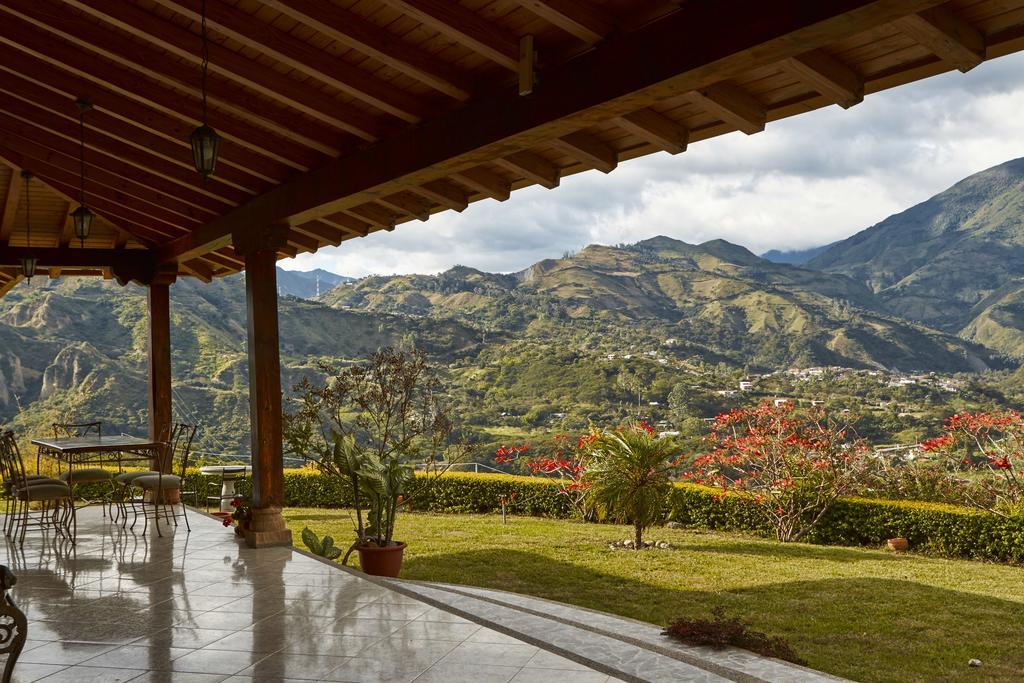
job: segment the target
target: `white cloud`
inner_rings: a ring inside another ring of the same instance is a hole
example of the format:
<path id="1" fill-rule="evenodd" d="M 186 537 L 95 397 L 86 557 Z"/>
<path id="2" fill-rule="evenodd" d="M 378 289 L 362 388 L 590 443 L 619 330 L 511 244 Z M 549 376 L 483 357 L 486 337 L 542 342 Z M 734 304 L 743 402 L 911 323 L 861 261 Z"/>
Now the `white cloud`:
<path id="1" fill-rule="evenodd" d="M 694 243 L 722 237 L 754 250 L 806 248 L 838 240 L 922 201 L 968 175 L 1024 154 L 1024 53 L 983 64 L 966 75 L 952 73 L 871 96 L 849 111 L 832 107 L 770 124 L 764 133 L 749 137 L 736 133 L 692 145 L 684 155 L 654 155 L 624 163 L 610 175 L 588 172 L 564 179 L 560 188 L 550 191 L 537 187 L 518 191 L 504 204 L 485 199 L 460 214 L 448 212 L 417 222 L 282 263 L 285 268 L 322 268 L 353 276 L 380 273 L 438 272 L 458 263 L 491 271 L 513 271 L 592 243 L 634 242 L 660 233 Z"/>

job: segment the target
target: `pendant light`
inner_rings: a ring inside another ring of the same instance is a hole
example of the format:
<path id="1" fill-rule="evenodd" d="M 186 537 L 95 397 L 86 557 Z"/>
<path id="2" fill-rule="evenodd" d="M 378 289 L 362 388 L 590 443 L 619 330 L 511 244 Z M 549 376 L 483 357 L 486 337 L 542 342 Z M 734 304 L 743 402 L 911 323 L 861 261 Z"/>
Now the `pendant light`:
<path id="1" fill-rule="evenodd" d="M 206 16 L 206 0 L 202 0 L 201 4 L 202 78 L 201 84 L 202 106 L 202 124 L 191 133 L 190 140 L 195 168 L 204 180 L 215 173 L 219 147 L 221 139 L 214 129 L 207 124 L 207 80 L 209 57 Z"/>
<path id="2" fill-rule="evenodd" d="M 82 246 L 89 236 L 94 215 L 86 204 L 85 182 L 86 176 L 84 154 L 84 113 L 92 108 L 92 102 L 83 98 L 76 101 L 79 111 L 80 143 L 80 206 L 72 214 L 75 236 L 79 239 Z"/>
<path id="3" fill-rule="evenodd" d="M 26 242 L 28 250 L 28 254 L 31 254 L 31 236 L 30 232 L 31 226 L 29 185 L 32 178 L 32 173 L 27 170 L 22 170 L 21 175 L 25 189 L 26 215 Z M 27 255 L 21 259 L 22 273 L 26 280 L 30 282 L 35 273 L 38 260 L 35 256 Z"/>

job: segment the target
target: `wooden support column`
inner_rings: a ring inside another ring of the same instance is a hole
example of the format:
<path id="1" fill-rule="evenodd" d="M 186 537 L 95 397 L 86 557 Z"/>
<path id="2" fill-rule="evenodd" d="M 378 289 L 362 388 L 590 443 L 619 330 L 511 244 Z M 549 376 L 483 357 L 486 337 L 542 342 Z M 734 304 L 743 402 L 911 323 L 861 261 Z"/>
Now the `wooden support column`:
<path id="1" fill-rule="evenodd" d="M 235 252 L 244 257 L 245 265 L 248 323 L 248 345 L 252 464 L 253 472 L 253 518 L 245 537 L 250 548 L 291 544 L 292 533 L 286 528 L 282 514 L 283 496 L 282 397 L 281 384 L 276 267 L 278 249 L 288 241 L 289 227 L 275 225 L 235 232 L 232 237 Z"/>
<path id="2" fill-rule="evenodd" d="M 153 441 L 168 440 L 173 418 L 172 413 L 170 319 L 169 288 L 174 281 L 177 268 L 173 267 L 157 270 L 148 286 L 148 317 L 149 321 L 148 352 L 149 357 L 148 384 L 149 435 Z M 167 464 L 155 459 L 150 464 L 155 469 L 159 467 L 167 468 Z"/>

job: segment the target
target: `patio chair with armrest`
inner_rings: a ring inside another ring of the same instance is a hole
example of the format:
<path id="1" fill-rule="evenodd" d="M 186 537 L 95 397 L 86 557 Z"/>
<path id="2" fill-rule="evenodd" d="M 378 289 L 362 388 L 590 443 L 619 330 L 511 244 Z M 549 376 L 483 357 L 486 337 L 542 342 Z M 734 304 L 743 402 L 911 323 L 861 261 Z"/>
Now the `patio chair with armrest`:
<path id="1" fill-rule="evenodd" d="M 125 482 L 126 499 L 131 503 L 134 516 L 131 528 L 135 527 L 141 506 L 144 522 L 144 533 L 148 527 L 149 518 L 155 519 L 158 535 L 162 536 L 159 518 L 170 519 L 176 527 L 178 517 L 183 517 L 187 529 L 191 531 L 187 516 L 185 501 L 187 494 L 196 497 L 197 492 L 184 490 L 192 443 L 197 430 L 196 426 L 178 423 L 174 425 L 161 453 L 161 460 L 159 470 L 137 473 Z M 168 503 L 166 497 L 170 491 L 178 491 L 179 499 L 178 503 Z M 172 474 L 176 455 L 180 466 L 179 474 Z M 138 488 L 142 495 L 137 498 L 132 494 L 132 488 Z M 147 507 L 145 499 L 148 494 L 151 504 Z M 180 515 L 177 509 L 180 504 Z"/>
<path id="2" fill-rule="evenodd" d="M 9 514 L 5 526 L 5 535 L 19 538 L 19 543 L 23 545 L 29 525 L 44 528 L 53 527 L 57 532 L 66 535 L 74 544 L 76 532 L 76 521 L 75 508 L 70 486 L 64 482 L 52 479 L 29 479 L 13 432 L 8 431 L 0 435 L 0 456 L 5 471 L 10 473 L 13 514 Z M 33 504 L 40 504 L 34 511 Z"/>
<path id="3" fill-rule="evenodd" d="M 60 480 L 68 484 L 74 497 L 76 487 L 84 484 L 109 483 L 111 491 L 108 499 L 102 507 L 104 516 L 106 515 L 108 506 L 112 506 L 116 490 L 113 473 L 103 467 L 85 467 L 74 469 L 69 466 L 69 470 L 58 475 Z M 84 423 L 56 423 L 52 425 L 54 438 L 79 438 L 94 435 L 98 437 L 102 435 L 102 421 Z M 38 455 L 37 456 L 37 473 L 39 468 Z"/>

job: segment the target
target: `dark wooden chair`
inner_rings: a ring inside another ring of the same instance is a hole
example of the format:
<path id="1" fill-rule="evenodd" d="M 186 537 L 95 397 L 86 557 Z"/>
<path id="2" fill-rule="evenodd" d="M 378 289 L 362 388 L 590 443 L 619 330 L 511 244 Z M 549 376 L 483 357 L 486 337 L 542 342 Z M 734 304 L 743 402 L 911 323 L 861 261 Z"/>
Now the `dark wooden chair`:
<path id="1" fill-rule="evenodd" d="M 13 679 L 13 675 L 16 664 L 27 638 L 28 626 L 26 615 L 18 608 L 10 593 L 17 580 L 15 575 L 6 566 L 0 565 L 0 655 L 6 655 L 6 661 L 3 672 L 2 683 L 10 683 Z"/>

